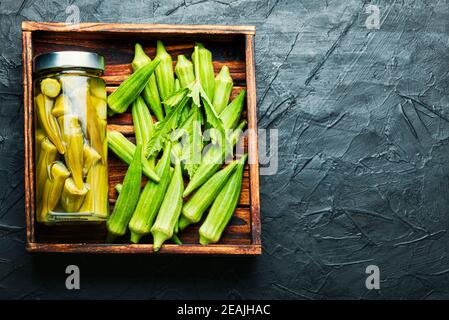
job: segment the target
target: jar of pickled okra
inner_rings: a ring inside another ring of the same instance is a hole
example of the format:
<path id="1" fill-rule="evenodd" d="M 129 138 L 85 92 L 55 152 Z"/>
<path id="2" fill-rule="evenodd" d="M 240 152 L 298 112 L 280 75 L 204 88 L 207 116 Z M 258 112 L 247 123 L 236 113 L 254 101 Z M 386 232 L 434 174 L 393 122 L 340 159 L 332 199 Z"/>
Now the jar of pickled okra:
<path id="1" fill-rule="evenodd" d="M 36 218 L 38 222 L 53 223 L 72 221 L 92 221 L 105 220 L 109 214 L 108 193 L 107 143 L 106 137 L 107 113 L 107 97 L 105 84 L 101 76 L 104 71 L 104 58 L 96 53 L 77 51 L 50 52 L 36 57 L 34 64 L 34 82 L 35 172 Z"/>

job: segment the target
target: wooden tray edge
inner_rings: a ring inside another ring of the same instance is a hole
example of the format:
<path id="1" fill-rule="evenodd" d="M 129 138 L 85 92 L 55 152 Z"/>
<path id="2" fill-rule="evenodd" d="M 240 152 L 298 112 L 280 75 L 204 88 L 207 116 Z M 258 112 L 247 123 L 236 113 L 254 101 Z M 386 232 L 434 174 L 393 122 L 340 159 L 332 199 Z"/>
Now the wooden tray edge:
<path id="1" fill-rule="evenodd" d="M 196 34 L 200 33 L 207 34 L 234 34 L 255 35 L 255 25 L 212 25 L 160 24 L 141 24 L 119 23 L 90 23 L 68 24 L 60 22 L 48 22 L 22 21 L 22 31 L 41 31 L 64 32 L 76 31 L 77 32 L 107 32 L 152 33 L 163 33 Z"/>
<path id="2" fill-rule="evenodd" d="M 27 242 L 26 247 L 26 251 L 33 253 L 63 253 L 108 254 L 156 254 L 153 250 L 152 244 L 94 244 L 90 243 L 58 244 Z M 162 246 L 158 254 L 176 254 L 199 255 L 207 255 L 211 254 L 220 255 L 261 255 L 262 251 L 261 245 L 223 245 L 219 244 L 213 245 L 186 244 L 182 245 L 167 244 Z"/>
<path id="3" fill-rule="evenodd" d="M 255 82 L 254 43 L 255 26 L 188 25 L 125 24 L 93 23 L 83 23 L 76 25 L 67 25 L 63 23 L 53 23 L 25 21 L 22 23 L 24 72 L 24 94 L 25 114 L 30 111 L 25 117 L 25 161 L 25 168 L 30 170 L 33 166 L 33 145 L 29 142 L 32 137 L 32 123 L 30 119 L 32 115 L 32 96 L 31 92 L 32 58 L 26 53 L 32 53 L 32 32 L 45 30 L 53 32 L 81 31 L 92 32 L 145 32 L 181 34 L 187 33 L 198 34 L 204 33 L 209 34 L 223 34 L 232 33 L 245 35 L 247 43 L 246 54 L 248 54 L 246 72 L 251 79 L 249 85 L 253 86 L 250 90 L 247 107 L 251 109 L 253 119 L 249 122 L 257 129 L 257 123 Z M 30 252 L 51 252 L 56 253 L 143 254 L 154 253 L 151 246 L 147 244 L 141 245 L 122 244 L 62 243 L 35 243 L 34 227 L 34 202 L 33 173 L 31 169 L 25 177 L 27 237 L 26 250 Z M 246 245 L 224 245 L 220 244 L 205 246 L 192 244 L 178 245 L 165 244 L 159 253 L 174 254 L 180 254 L 205 255 L 209 254 L 224 255 L 258 255 L 262 254 L 261 239 L 260 212 L 258 176 L 258 163 L 251 167 L 251 177 L 257 176 L 257 183 L 251 187 L 257 192 L 251 199 L 252 244 Z M 257 158 L 257 135 L 252 137 L 253 141 L 252 146 L 255 147 Z M 152 28 L 156 26 L 164 29 L 143 30 L 138 28 Z"/>

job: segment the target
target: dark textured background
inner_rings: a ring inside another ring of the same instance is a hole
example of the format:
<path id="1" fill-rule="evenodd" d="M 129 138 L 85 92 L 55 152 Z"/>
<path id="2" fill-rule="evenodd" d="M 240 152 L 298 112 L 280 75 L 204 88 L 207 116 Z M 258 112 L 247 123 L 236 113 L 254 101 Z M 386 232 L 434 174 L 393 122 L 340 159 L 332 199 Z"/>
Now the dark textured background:
<path id="1" fill-rule="evenodd" d="M 380 7 L 381 30 L 368 30 L 365 26 L 367 1 L 274 0 L 262 1 L 225 0 L 129 1 L 0 1 L 0 2 L 0 298 L 306 298 L 449 298 L 449 212 L 449 118 L 448 83 L 449 5 L 447 1 L 372 1 Z M 70 3 L 80 6 L 82 22 L 140 22 L 222 24 L 253 24 L 257 26 L 256 57 L 259 125 L 263 128 L 277 128 L 279 132 L 279 171 L 275 176 L 261 176 L 261 197 L 264 253 L 259 258 L 138 256 L 32 256 L 25 252 L 23 164 L 21 34 L 20 25 L 23 20 L 66 21 L 65 9 Z M 81 269 L 81 291 L 65 290 L 65 266 L 76 263 Z M 381 272 L 381 291 L 365 289 L 365 267 L 370 264 L 378 265 Z"/>

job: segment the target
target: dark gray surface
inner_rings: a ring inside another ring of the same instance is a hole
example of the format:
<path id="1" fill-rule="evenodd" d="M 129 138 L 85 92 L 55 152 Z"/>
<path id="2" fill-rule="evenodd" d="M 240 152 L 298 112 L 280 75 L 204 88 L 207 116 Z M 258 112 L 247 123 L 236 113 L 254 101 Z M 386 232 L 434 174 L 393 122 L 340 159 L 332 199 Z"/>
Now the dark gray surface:
<path id="1" fill-rule="evenodd" d="M 381 30 L 368 30 L 365 26 L 367 1 L 272 0 L 266 1 L 121 1 L 0 1 L 0 180 L 0 298 L 307 298 L 449 298 L 449 237 L 447 232 L 449 217 L 449 129 L 448 80 L 449 7 L 447 1 L 375 1 L 380 6 Z M 80 5 L 81 21 L 130 22 L 253 24 L 257 26 L 256 57 L 259 125 L 263 128 L 277 128 L 279 132 L 279 173 L 261 177 L 261 196 L 264 254 L 257 258 L 137 256 L 32 256 L 24 251 L 24 217 L 21 52 L 21 20 L 66 21 L 65 9 L 68 4 Z M 65 267 L 69 264 L 79 265 L 81 270 L 81 291 L 65 290 Z M 365 267 L 370 264 L 378 265 L 381 273 L 381 291 L 370 291 L 365 288 Z"/>

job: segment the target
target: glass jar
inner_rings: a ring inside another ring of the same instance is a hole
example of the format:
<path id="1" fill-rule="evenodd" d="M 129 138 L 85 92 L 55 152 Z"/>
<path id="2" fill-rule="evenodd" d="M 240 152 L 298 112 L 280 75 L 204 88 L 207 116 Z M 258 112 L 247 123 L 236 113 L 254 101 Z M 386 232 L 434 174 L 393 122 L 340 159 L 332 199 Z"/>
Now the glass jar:
<path id="1" fill-rule="evenodd" d="M 105 220 L 109 214 L 108 191 L 107 142 L 106 138 L 107 112 L 106 89 L 104 81 L 100 78 L 104 70 L 104 58 L 96 53 L 77 51 L 65 51 L 44 54 L 37 57 L 34 62 L 35 157 L 36 195 L 36 218 L 38 222 L 97 221 Z"/>

